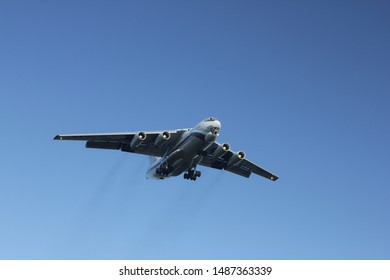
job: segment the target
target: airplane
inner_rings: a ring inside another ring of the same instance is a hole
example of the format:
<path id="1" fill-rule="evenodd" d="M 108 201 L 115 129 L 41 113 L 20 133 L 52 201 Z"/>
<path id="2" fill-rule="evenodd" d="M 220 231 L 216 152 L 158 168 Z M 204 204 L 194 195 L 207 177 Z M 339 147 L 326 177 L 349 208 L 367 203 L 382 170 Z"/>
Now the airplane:
<path id="1" fill-rule="evenodd" d="M 163 179 L 182 174 L 185 179 L 194 181 L 201 176 L 201 171 L 197 170 L 197 165 L 200 165 L 222 170 L 222 169 L 248 178 L 253 173 L 264 177 L 274 181 L 278 180 L 278 176 L 268 171 L 246 159 L 246 155 L 243 151 L 233 152 L 228 143 L 219 144 L 215 141 L 221 129 L 221 122 L 215 118 L 209 117 L 202 121 L 193 128 L 172 130 L 113 133 L 89 134 L 72 134 L 56 135 L 53 140 L 77 140 L 86 141 L 86 148 L 110 149 L 146 155 L 151 157 L 153 161 L 145 176 L 149 179 Z"/>

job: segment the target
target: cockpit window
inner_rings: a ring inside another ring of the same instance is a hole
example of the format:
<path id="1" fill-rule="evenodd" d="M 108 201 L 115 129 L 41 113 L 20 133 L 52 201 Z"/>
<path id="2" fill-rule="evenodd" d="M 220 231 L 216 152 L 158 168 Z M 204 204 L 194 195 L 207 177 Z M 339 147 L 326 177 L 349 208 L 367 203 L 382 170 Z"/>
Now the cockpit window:
<path id="1" fill-rule="evenodd" d="M 212 117 L 210 117 L 205 120 L 207 122 L 211 121 L 215 121 L 216 119 Z"/>

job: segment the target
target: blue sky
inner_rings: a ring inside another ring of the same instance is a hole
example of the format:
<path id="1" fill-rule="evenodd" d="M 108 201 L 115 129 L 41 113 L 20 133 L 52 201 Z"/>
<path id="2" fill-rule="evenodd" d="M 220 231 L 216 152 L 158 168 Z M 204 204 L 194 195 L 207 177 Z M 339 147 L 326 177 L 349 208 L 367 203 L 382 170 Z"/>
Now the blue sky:
<path id="1" fill-rule="evenodd" d="M 0 125 L 1 129 L 0 186 L 0 259 L 390 259 L 390 169 L 390 78 L 389 5 L 386 1 L 55 1 L 1 1 L 0 6 Z M 51 140 L 58 133 L 87 133 L 170 129 L 191 127 L 207 116 L 215 116 L 223 123 L 219 142 L 229 142 L 233 150 L 244 150 L 248 158 L 281 177 L 276 183 L 253 175 L 249 180 L 226 172 L 199 167 L 203 176 L 194 183 L 179 177 L 164 181 L 152 181 L 144 179 L 149 160 L 143 156 L 103 150 L 85 149 L 82 142 L 60 142 Z"/>

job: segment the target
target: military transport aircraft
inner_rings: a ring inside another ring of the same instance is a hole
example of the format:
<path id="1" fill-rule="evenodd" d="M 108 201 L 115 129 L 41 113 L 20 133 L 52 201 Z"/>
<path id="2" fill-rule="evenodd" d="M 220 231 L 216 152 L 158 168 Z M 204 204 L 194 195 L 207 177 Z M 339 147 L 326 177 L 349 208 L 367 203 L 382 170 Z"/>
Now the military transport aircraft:
<path id="1" fill-rule="evenodd" d="M 153 157 L 153 162 L 147 172 L 147 178 L 154 179 L 163 179 L 172 176 L 176 176 L 184 173 L 184 179 L 195 180 L 201 176 L 201 172 L 196 169 L 197 165 L 201 165 L 219 169 L 223 169 L 248 178 L 253 173 L 275 181 L 279 177 L 246 159 L 246 155 L 243 151 L 235 152 L 231 151 L 228 143 L 219 144 L 215 141 L 221 128 L 221 123 L 215 118 L 211 117 L 202 121 L 193 128 L 161 131 L 132 132 L 118 133 L 86 134 L 76 134 L 58 135 L 53 138 L 56 140 L 79 140 L 86 141 L 86 148 L 90 148 L 111 149 L 146 155 Z"/>

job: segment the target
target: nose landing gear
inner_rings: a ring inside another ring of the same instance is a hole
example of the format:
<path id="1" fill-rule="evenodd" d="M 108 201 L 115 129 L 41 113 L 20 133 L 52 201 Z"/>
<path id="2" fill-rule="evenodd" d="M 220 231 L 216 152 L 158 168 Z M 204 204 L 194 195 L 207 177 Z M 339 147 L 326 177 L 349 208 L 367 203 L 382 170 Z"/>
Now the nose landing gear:
<path id="1" fill-rule="evenodd" d="M 201 172 L 194 169 L 190 169 L 192 170 L 188 170 L 185 174 L 184 172 L 184 179 L 187 179 L 195 181 L 196 179 L 198 179 L 196 178 L 201 176 Z"/>
<path id="2" fill-rule="evenodd" d="M 169 172 L 169 167 L 166 165 L 160 165 L 156 170 L 156 174 L 164 176 L 168 176 Z"/>

